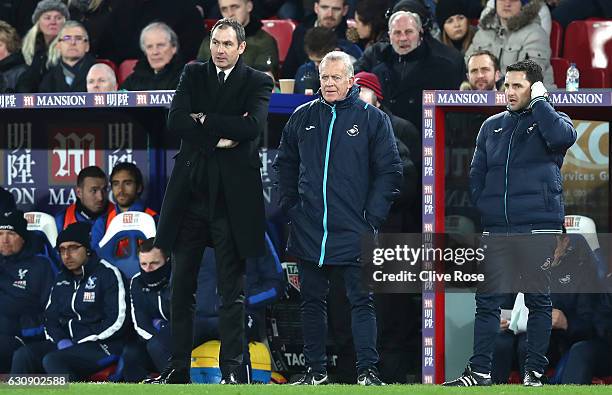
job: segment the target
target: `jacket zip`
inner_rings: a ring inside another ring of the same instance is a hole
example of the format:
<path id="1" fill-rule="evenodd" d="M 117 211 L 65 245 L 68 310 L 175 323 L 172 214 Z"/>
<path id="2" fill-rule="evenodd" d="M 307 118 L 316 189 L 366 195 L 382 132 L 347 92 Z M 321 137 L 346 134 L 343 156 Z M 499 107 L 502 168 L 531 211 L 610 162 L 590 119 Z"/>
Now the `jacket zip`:
<path id="1" fill-rule="evenodd" d="M 74 284 L 74 292 L 72 296 L 71 305 L 72 310 L 77 317 L 79 321 L 81 320 L 81 316 L 80 315 L 76 310 L 75 305 L 75 301 L 78 290 L 79 284 L 80 286 L 80 281 L 75 281 Z M 74 336 L 72 328 L 72 323 L 73 319 L 68 320 L 68 327 L 72 340 Z"/>
<path id="2" fill-rule="evenodd" d="M 520 123 L 520 114 L 517 123 L 513 129 L 510 137 L 506 162 L 505 169 L 505 178 L 504 201 L 504 211 L 506 223 L 506 226 L 509 226 L 509 221 L 507 211 L 507 203 L 508 181 L 508 175 L 509 161 L 513 136 L 518 127 Z"/>
<path id="3" fill-rule="evenodd" d="M 330 106 L 331 108 L 332 117 L 328 131 L 326 147 L 325 161 L 324 166 L 323 183 L 322 187 L 323 191 L 323 203 L 324 207 L 323 220 L 322 222 L 323 226 L 323 237 L 321 243 L 321 251 L 319 259 L 318 266 L 321 267 L 324 263 L 326 243 L 328 235 L 327 222 L 328 209 L 327 204 L 327 179 L 329 159 L 331 142 L 332 132 L 336 117 L 335 104 L 334 106 Z"/>

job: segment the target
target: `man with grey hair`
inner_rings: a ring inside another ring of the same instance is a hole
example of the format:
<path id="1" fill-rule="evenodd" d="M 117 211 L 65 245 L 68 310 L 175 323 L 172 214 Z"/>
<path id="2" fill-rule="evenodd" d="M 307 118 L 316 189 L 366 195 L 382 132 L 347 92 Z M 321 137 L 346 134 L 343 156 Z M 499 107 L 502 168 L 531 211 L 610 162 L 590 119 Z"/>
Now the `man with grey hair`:
<path id="1" fill-rule="evenodd" d="M 162 22 L 153 22 L 145 27 L 141 32 L 140 39 L 140 46 L 146 58 L 140 59 L 136 65 L 133 73 L 122 83 L 121 88 L 129 91 L 152 90 L 174 90 L 177 85 L 184 65 L 178 52 L 179 48 L 177 35 L 168 25 Z"/>
<path id="2" fill-rule="evenodd" d="M 402 175 L 402 167 L 389 118 L 383 112 L 359 99 L 359 88 L 354 85 L 353 67 L 348 55 L 337 50 L 326 54 L 319 66 L 321 97 L 301 106 L 294 112 L 285 126 L 274 167 L 278 174 L 279 203 L 291 221 L 291 231 L 287 251 L 297 258 L 302 300 L 302 325 L 307 372 L 294 385 L 315 385 L 328 383 L 326 368 L 327 300 L 331 277 L 343 278 L 351 308 L 351 321 L 357 361 L 358 383 L 362 385 L 382 385 L 376 367 L 379 357 L 376 349 L 377 329 L 372 296 L 363 285 L 361 279 L 361 236 L 375 236 L 388 214 L 392 201 L 398 196 Z"/>
<path id="3" fill-rule="evenodd" d="M 455 65 L 452 60 L 434 50 L 429 41 L 424 39 L 424 32 L 421 19 L 417 13 L 406 11 L 397 11 L 389 18 L 389 34 L 390 42 L 378 42 L 368 49 L 362 58 L 376 58 L 376 64 L 367 64 L 360 60 L 357 67 L 358 71 L 368 71 L 377 75 L 382 85 L 384 99 L 383 104 L 389 108 L 394 114 L 411 122 L 420 130 L 422 125 L 422 90 L 458 89 L 463 79 L 463 70 Z"/>
<path id="4" fill-rule="evenodd" d="M 112 68 L 106 64 L 102 63 L 97 63 L 90 68 L 86 78 L 87 88 L 87 92 L 110 92 L 117 91 L 118 86 L 115 74 Z"/>

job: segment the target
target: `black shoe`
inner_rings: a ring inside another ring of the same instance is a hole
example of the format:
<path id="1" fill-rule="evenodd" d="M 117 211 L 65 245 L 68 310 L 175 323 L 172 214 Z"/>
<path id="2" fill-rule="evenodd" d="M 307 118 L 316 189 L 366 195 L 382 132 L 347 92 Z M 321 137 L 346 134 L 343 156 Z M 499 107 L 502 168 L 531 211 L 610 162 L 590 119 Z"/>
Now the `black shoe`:
<path id="1" fill-rule="evenodd" d="M 158 377 L 151 379 L 146 379 L 141 383 L 146 384 L 190 384 L 190 370 L 186 368 L 175 368 L 169 365 L 164 370 Z"/>
<path id="2" fill-rule="evenodd" d="M 235 373 L 231 373 L 227 376 L 222 378 L 219 384 L 223 384 L 234 385 L 240 384 L 240 382 L 239 382 L 234 374 Z"/>
<path id="3" fill-rule="evenodd" d="M 461 376 L 454 380 L 442 383 L 443 386 L 462 386 L 466 387 L 473 386 L 492 386 L 492 381 L 490 377 L 484 377 L 477 373 L 472 371 L 469 365 L 468 365 Z"/>
<path id="4" fill-rule="evenodd" d="M 387 384 L 383 383 L 378 376 L 377 372 L 371 369 L 369 369 L 358 375 L 357 384 L 367 386 L 382 386 Z"/>
<path id="5" fill-rule="evenodd" d="M 523 381 L 523 386 L 538 387 L 542 386 L 547 382 L 547 378 L 544 374 L 538 373 L 534 371 L 528 371 L 525 375 Z"/>
<path id="6" fill-rule="evenodd" d="M 326 372 L 320 373 L 313 372 L 311 368 L 308 368 L 307 372 L 299 379 L 295 382 L 290 385 L 323 385 L 329 383 L 328 376 Z"/>

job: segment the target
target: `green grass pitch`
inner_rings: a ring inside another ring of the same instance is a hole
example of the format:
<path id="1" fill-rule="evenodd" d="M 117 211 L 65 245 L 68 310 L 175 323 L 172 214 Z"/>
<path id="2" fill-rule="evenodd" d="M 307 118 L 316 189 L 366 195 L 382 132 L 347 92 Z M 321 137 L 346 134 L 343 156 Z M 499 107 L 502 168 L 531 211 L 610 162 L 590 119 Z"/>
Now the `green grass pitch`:
<path id="1" fill-rule="evenodd" d="M 333 385 L 312 387 L 308 386 L 293 387 L 286 385 L 248 385 L 230 386 L 194 384 L 190 385 L 162 385 L 158 386 L 138 384 L 82 383 L 70 384 L 68 388 L 54 389 L 32 388 L 18 390 L 4 386 L 0 388 L 0 394 L 4 393 L 36 395 L 54 394 L 59 395 L 138 395 L 142 394 L 151 395 L 161 394 L 174 395 L 308 395 L 328 394 L 337 395 L 388 394 L 400 395 L 477 394 L 512 395 L 516 394 L 587 395 L 612 394 L 612 387 L 603 385 L 589 386 L 546 386 L 539 388 L 526 388 L 520 385 L 503 385 L 488 387 L 456 388 L 449 388 L 436 385 L 393 385 L 382 387 L 364 387 L 353 385 Z"/>

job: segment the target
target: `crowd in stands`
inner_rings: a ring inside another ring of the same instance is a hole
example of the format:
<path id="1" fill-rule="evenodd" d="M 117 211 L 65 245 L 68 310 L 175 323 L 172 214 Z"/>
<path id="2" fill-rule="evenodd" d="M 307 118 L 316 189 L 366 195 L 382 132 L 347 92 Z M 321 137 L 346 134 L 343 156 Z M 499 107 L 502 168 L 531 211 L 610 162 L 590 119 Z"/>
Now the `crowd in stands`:
<path id="1" fill-rule="evenodd" d="M 612 2 L 607 0 L 297 0 L 130 0 L 24 0 L 20 1 L 0 0 L 0 93 L 141 91 L 145 90 L 175 90 L 185 63 L 209 60 L 212 48 L 204 20 L 232 16 L 245 27 L 247 48 L 242 56 L 246 64 L 277 78 L 295 78 L 295 93 L 318 92 L 318 63 L 329 51 L 340 50 L 352 56 L 361 99 L 390 115 L 404 171 L 404 185 L 383 232 L 421 232 L 421 161 L 422 91 L 440 89 L 501 90 L 506 66 L 522 59 L 532 59 L 543 67 L 546 87 L 554 88 L 550 40 L 552 25 L 557 22 L 564 28 L 573 20 L 595 17 L 612 18 Z M 100 244 L 114 217 L 126 211 L 144 212 L 157 221 L 157 213 L 140 199 L 144 186 L 141 171 L 132 163 L 119 163 L 109 177 L 98 167 L 83 168 L 75 184 L 77 200 L 55 217 L 59 237 L 55 248 L 42 250 L 7 191 L 0 190 L 0 373 L 69 373 L 71 378 L 81 380 L 105 367 L 123 360 L 123 380 L 137 382 L 164 367 L 168 357 L 168 279 L 172 264 L 167 253 L 153 254 L 150 239 L 139 244 L 139 266 L 128 271 L 112 266 L 112 256 Z M 553 324 L 560 341 L 551 343 L 551 361 L 563 364 L 566 374 L 558 382 L 589 383 L 593 375 L 611 375 L 612 333 L 610 294 L 571 298 L 565 294 L 554 300 L 558 321 Z M 261 308 L 278 298 L 282 281 L 274 248 L 270 242 L 270 256 L 262 257 L 247 276 L 249 295 L 254 296 L 248 314 L 262 325 Z M 218 327 L 214 281 L 209 282 L 203 304 L 198 305 L 196 341 L 216 338 Z M 521 335 L 501 327 L 495 381 L 506 382 L 511 364 L 507 356 L 521 353 Z M 275 37 L 263 29 L 265 19 L 292 19 L 296 25 L 286 57 L 281 56 Z M 117 67 L 126 61 L 132 61 L 133 71 L 126 79 L 119 78 Z M 214 263 L 200 272 L 214 276 Z M 380 307 L 392 316 L 393 302 Z M 114 203 L 108 201 L 109 181 Z"/>
<path id="2" fill-rule="evenodd" d="M 247 45 L 243 58 L 247 64 L 276 78 L 296 79 L 295 94 L 318 90 L 318 72 L 316 59 L 333 49 L 345 51 L 355 59 L 356 70 L 377 73 L 385 91 L 410 90 L 415 94 L 385 93 L 385 104 L 397 113 L 397 103 L 411 107 L 422 89 L 458 89 L 466 74 L 465 61 L 476 51 L 488 50 L 498 58 L 502 75 L 507 65 L 524 58 L 535 59 L 545 71 L 547 86 L 554 87 L 550 40 L 552 25 L 557 24 L 564 28 L 573 20 L 592 18 L 612 18 L 612 4 L 604 0 L 312 0 L 305 1 L 245 0 L 178 0 L 170 3 L 163 0 L 122 1 L 118 0 L 66 0 L 20 1 L 2 0 L 0 10 L 0 93 L 87 92 L 86 77 L 91 67 L 99 63 L 110 64 L 110 69 L 96 67 L 99 74 L 104 74 L 107 85 L 91 86 L 90 91 L 131 90 L 171 90 L 175 88 L 184 64 L 191 61 L 206 61 L 210 57 L 209 38 L 205 21 L 226 17 L 236 18 L 245 28 Z M 416 36 L 401 39 L 409 41 L 401 52 L 384 50 L 392 42 L 390 16 L 397 11 L 414 12 L 421 19 L 413 22 Z M 290 18 L 295 25 L 286 56 L 280 52 L 277 40 L 289 40 L 269 34 L 261 20 Z M 406 86 L 400 88 L 384 69 L 372 70 L 387 57 L 393 58 L 397 55 L 394 73 L 401 81 L 411 77 L 411 72 L 431 74 L 442 79 L 426 77 L 422 86 Z M 413 121 L 417 118 L 412 110 L 401 110 L 396 114 Z M 427 62 L 438 64 L 439 56 L 445 59 L 440 69 L 429 69 Z M 118 76 L 119 67 L 125 60 L 128 64 Z"/>

